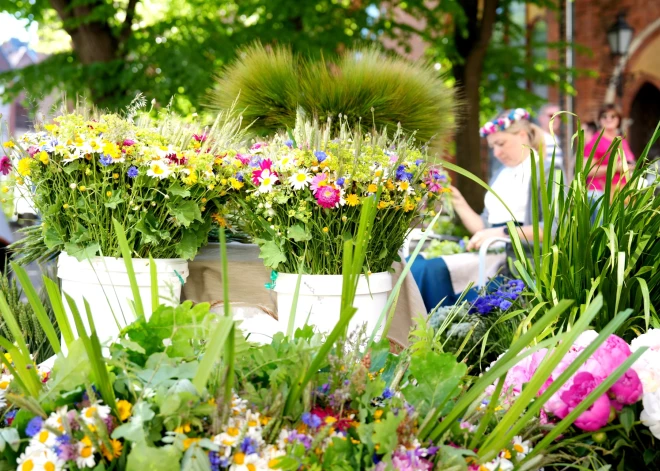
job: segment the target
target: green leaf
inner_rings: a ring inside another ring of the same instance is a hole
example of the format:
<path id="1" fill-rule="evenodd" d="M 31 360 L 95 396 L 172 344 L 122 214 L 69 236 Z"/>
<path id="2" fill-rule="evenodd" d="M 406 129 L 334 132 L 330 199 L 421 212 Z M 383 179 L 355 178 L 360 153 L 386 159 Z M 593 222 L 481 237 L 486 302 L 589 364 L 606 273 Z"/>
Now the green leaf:
<path id="1" fill-rule="evenodd" d="M 6 428 L 4 429 L 0 429 L 0 452 L 4 452 L 7 445 L 14 451 L 18 451 L 20 444 L 20 437 L 17 429 L 13 428 Z"/>
<path id="2" fill-rule="evenodd" d="M 169 212 L 182 226 L 187 227 L 195 221 L 202 221 L 202 217 L 200 209 L 194 201 L 180 201 L 178 202 L 171 202 L 166 205 Z"/>
<path id="3" fill-rule="evenodd" d="M 260 253 L 259 258 L 263 259 L 264 265 L 276 270 L 280 263 L 285 263 L 287 259 L 280 246 L 273 241 L 268 241 L 261 239 L 256 239 L 257 244 L 260 246 Z"/>
<path id="4" fill-rule="evenodd" d="M 142 234 L 142 240 L 143 244 L 151 244 L 155 245 L 172 240 L 169 231 L 159 229 L 159 222 L 152 213 L 146 213 L 142 219 L 136 224 L 135 229 Z"/>
<path id="5" fill-rule="evenodd" d="M 385 454 L 395 450 L 398 442 L 397 428 L 404 418 L 404 414 L 402 413 L 395 415 L 391 411 L 387 413 L 386 417 L 379 422 L 375 423 L 374 427 L 373 440 L 374 444 L 379 445 L 378 450 L 378 454 Z"/>
<path id="6" fill-rule="evenodd" d="M 124 199 L 122 198 L 121 193 L 117 192 L 115 192 L 111 197 L 104 205 L 107 208 L 113 209 L 117 209 L 117 205 L 118 206 L 125 203 Z"/>
<path id="7" fill-rule="evenodd" d="M 45 244 L 49 249 L 53 249 L 61 246 L 64 242 L 57 231 L 52 226 L 48 226 L 43 232 L 43 240 Z"/>
<path id="8" fill-rule="evenodd" d="M 170 196 L 178 196 L 183 198 L 187 198 L 191 195 L 190 191 L 184 187 L 181 186 L 179 182 L 176 179 L 170 186 L 167 191 Z"/>
<path id="9" fill-rule="evenodd" d="M 168 445 L 156 448 L 148 446 L 145 442 L 135 444 L 128 456 L 126 471 L 180 471 L 180 463 L 182 452 L 172 445 Z"/>
<path id="10" fill-rule="evenodd" d="M 416 385 L 409 383 L 402 391 L 407 401 L 411 404 L 415 404 L 422 417 L 432 409 L 438 407 L 443 404 L 458 392 L 457 388 L 462 377 L 466 374 L 467 366 L 457 361 L 454 355 L 447 353 L 439 354 L 431 352 L 422 357 L 414 356 L 411 360 L 410 371 L 416 380 Z"/>
<path id="11" fill-rule="evenodd" d="M 130 420 L 126 423 L 121 425 L 114 430 L 112 434 L 112 439 L 118 439 L 123 438 L 135 443 L 140 443 L 145 441 L 146 437 L 144 426 L 149 424 L 151 420 L 155 417 L 155 413 L 151 409 L 148 403 L 144 402 L 138 402 L 132 409 L 132 414 Z"/>
<path id="12" fill-rule="evenodd" d="M 67 356 L 60 354 L 55 361 L 49 383 L 49 389 L 45 396 L 55 397 L 60 391 L 68 391 L 88 382 L 91 372 L 91 367 L 82 338 L 78 338 L 69 345 L 69 350 Z"/>
<path id="13" fill-rule="evenodd" d="M 299 224 L 296 224 L 288 229 L 288 238 L 298 242 L 311 240 L 311 235 L 306 229 L 306 228 Z"/>
<path id="14" fill-rule="evenodd" d="M 623 408 L 619 415 L 619 419 L 625 430 L 628 435 L 633 427 L 635 420 L 635 414 L 632 408 L 627 406 Z"/>
<path id="15" fill-rule="evenodd" d="M 192 260 L 197 254 L 200 248 L 208 242 L 208 234 L 211 227 L 211 221 L 207 220 L 202 223 L 197 222 L 190 225 L 190 227 L 182 230 L 182 236 L 181 240 L 176 247 L 177 255 L 182 258 L 189 260 Z"/>
<path id="16" fill-rule="evenodd" d="M 74 257 L 79 261 L 84 261 L 98 255 L 100 251 L 100 245 L 95 242 L 84 246 L 79 245 L 75 243 L 66 243 L 64 247 L 67 254 Z"/>

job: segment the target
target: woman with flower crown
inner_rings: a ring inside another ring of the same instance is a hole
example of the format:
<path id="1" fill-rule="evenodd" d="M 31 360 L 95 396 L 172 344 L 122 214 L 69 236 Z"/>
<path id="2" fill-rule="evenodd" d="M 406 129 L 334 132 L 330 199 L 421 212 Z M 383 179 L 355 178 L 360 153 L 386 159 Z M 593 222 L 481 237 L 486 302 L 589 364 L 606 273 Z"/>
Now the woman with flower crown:
<path id="1" fill-rule="evenodd" d="M 533 237 L 532 214 L 532 191 L 541 191 L 532 189 L 532 163 L 539 164 L 538 154 L 543 155 L 544 134 L 540 128 L 530 122 L 528 111 L 519 108 L 501 113 L 496 119 L 485 124 L 480 131 L 481 136 L 486 138 L 497 159 L 502 163 L 503 167 L 491 182 L 492 191 L 486 194 L 484 202 L 484 212 L 480 214 L 473 210 L 456 188 L 452 188 L 452 194 L 454 210 L 465 227 L 472 235 L 466 247 L 468 251 L 479 249 L 488 239 L 509 237 L 507 223 L 513 220 L 521 239 L 531 241 Z M 416 259 L 411 269 L 429 312 L 439 304 L 450 305 L 457 301 L 457 295 L 471 282 L 475 282 L 478 272 L 478 255 L 473 253 L 446 256 L 430 260 Z M 546 178 L 552 171 L 562 172 L 558 167 L 552 168 L 552 162 L 546 162 L 544 166 Z M 495 267 L 505 262 L 505 255 L 492 258 L 490 265 Z"/>

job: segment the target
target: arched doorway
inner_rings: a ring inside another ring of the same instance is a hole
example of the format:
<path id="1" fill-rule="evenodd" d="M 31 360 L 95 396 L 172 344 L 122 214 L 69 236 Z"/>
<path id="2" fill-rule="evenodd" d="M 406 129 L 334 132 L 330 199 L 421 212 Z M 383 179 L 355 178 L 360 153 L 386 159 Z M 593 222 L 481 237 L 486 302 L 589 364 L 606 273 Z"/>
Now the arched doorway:
<path id="1" fill-rule="evenodd" d="M 632 123 L 628 131 L 629 140 L 631 148 L 636 157 L 640 156 L 649 140 L 650 140 L 656 127 L 660 121 L 660 90 L 652 84 L 648 82 L 641 86 L 633 100 L 630 111 L 630 116 Z M 658 140 L 651 149 L 649 153 L 649 158 L 654 159 L 660 158 L 660 140 Z"/>

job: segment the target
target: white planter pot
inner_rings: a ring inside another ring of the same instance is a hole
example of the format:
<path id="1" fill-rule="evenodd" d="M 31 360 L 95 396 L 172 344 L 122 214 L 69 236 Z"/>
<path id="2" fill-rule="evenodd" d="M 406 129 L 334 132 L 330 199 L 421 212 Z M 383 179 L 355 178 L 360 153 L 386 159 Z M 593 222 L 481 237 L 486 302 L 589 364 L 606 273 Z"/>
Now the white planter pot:
<path id="1" fill-rule="evenodd" d="M 133 297 L 123 258 L 97 257 L 81 262 L 65 253 L 59 255 L 57 276 L 61 279 L 64 306 L 73 329 L 75 325 L 64 294 L 65 293 L 72 297 L 82 315 L 83 321 L 88 329 L 83 298 L 89 303 L 92 316 L 101 343 L 114 339 L 121 329 L 135 320 L 135 315 L 129 302 Z M 177 305 L 180 299 L 182 285 L 188 277 L 188 262 L 183 259 L 156 259 L 159 296 L 162 304 Z M 145 314 L 148 319 L 152 312 L 150 270 L 148 259 L 132 259 L 135 273 Z"/>
<path id="2" fill-rule="evenodd" d="M 315 326 L 320 332 L 330 332 L 339 320 L 341 304 L 342 280 L 342 275 L 303 275 L 301 282 L 294 324 L 294 328 L 302 326 L 306 323 Z M 368 280 L 364 275 L 360 276 L 354 303 L 357 310 L 349 325 L 349 332 L 359 327 L 363 324 L 367 323 L 367 335 L 372 332 L 387 302 L 389 294 L 392 289 L 392 277 L 390 273 L 384 272 L 369 275 Z M 274 290 L 277 294 L 278 322 L 281 331 L 286 332 L 288 324 L 296 286 L 298 275 L 278 273 Z"/>

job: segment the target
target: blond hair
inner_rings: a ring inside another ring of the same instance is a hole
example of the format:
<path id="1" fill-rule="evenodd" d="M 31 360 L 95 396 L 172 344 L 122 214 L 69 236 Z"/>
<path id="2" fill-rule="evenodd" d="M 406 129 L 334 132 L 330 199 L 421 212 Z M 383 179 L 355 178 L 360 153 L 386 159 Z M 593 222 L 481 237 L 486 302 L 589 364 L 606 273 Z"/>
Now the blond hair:
<path id="1" fill-rule="evenodd" d="M 525 119 L 520 119 L 513 122 L 505 129 L 500 132 L 503 132 L 513 134 L 518 134 L 521 130 L 525 132 L 528 138 L 530 147 L 540 155 L 544 155 L 545 138 L 543 130 L 538 126 Z"/>

